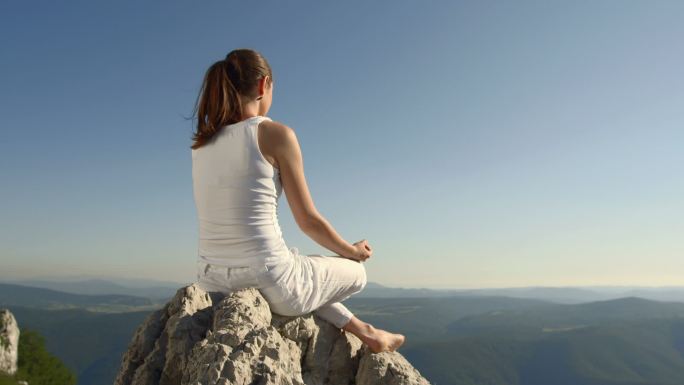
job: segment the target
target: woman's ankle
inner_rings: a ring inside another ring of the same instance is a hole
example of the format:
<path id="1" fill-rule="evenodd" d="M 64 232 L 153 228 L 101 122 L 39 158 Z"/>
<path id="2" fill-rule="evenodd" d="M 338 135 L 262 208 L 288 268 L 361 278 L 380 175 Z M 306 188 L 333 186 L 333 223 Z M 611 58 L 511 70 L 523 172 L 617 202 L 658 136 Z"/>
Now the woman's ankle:
<path id="1" fill-rule="evenodd" d="M 343 327 L 343 330 L 353 333 L 355 335 L 365 342 L 366 340 L 374 338 L 376 333 L 376 329 L 370 324 L 366 322 L 362 321 L 353 316 L 349 323 Z"/>
<path id="2" fill-rule="evenodd" d="M 373 325 L 369 324 L 371 323 L 363 322 L 363 331 L 366 338 L 375 338 L 376 334 L 376 329 Z"/>

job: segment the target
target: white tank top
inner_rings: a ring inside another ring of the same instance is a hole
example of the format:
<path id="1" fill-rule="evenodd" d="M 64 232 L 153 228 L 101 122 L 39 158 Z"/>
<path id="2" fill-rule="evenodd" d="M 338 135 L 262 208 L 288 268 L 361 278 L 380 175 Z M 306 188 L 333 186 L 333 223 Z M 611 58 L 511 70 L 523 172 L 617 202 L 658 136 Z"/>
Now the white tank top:
<path id="1" fill-rule="evenodd" d="M 275 262 L 291 257 L 283 237 L 277 216 L 277 203 L 282 191 L 279 170 L 265 159 L 258 146 L 257 129 L 260 122 L 271 119 L 265 116 L 255 116 L 233 124 L 223 126 L 209 142 L 197 149 L 192 149 L 192 168 L 193 190 L 199 225 L 198 259 L 208 263 L 233 267 Z"/>

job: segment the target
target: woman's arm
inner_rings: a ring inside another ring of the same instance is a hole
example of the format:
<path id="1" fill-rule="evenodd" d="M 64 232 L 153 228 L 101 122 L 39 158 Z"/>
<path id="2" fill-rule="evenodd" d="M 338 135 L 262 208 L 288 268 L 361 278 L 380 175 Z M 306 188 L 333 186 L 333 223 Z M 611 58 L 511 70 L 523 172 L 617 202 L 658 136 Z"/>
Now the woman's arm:
<path id="1" fill-rule="evenodd" d="M 356 247 L 345 240 L 338 234 L 330 223 L 317 211 L 310 194 L 304 174 L 302 153 L 294 130 L 288 126 L 274 121 L 263 121 L 259 126 L 265 128 L 264 152 L 268 152 L 275 160 L 278 166 L 284 191 L 296 222 L 302 231 L 319 244 L 343 257 L 356 260 L 358 252 Z"/>

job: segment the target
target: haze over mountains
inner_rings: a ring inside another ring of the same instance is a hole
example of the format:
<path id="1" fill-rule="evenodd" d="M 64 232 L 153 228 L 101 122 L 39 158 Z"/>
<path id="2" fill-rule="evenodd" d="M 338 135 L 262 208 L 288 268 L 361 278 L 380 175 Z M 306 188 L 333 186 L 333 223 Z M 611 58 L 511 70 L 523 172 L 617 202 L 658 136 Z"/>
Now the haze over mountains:
<path id="1" fill-rule="evenodd" d="M 564 303 L 580 303 L 630 297 L 637 297 L 659 301 L 684 301 L 684 286 L 645 287 L 641 286 L 583 286 L 549 287 L 538 286 L 507 288 L 459 289 L 400 288 L 390 287 L 370 281 L 364 291 L 356 295 L 357 298 L 383 298 L 442 297 L 463 295 L 470 296 L 502 296 L 516 298 L 524 298 L 543 299 L 551 302 Z M 0 283 L 15 284 L 56 290 L 68 293 L 97 295 L 102 294 L 115 294 L 136 296 L 149 298 L 156 303 L 161 303 L 173 296 L 177 288 L 188 282 L 158 281 L 112 277 L 113 278 L 86 278 L 82 276 L 66 277 L 51 277 L 47 276 L 40 279 L 0 279 Z"/>
<path id="2" fill-rule="evenodd" d="M 564 303 L 578 303 L 614 299 L 625 297 L 638 297 L 660 301 L 684 301 L 684 286 L 645 287 L 641 286 L 591 286 L 547 287 L 541 286 L 506 288 L 460 289 L 423 289 L 387 287 L 376 283 L 370 283 L 358 297 L 435 297 L 465 295 L 470 296 L 503 296 L 515 298 L 527 298 L 542 299 L 553 302 Z"/>
<path id="3" fill-rule="evenodd" d="M 69 293 L 98 295 L 103 294 L 110 294 L 129 295 L 147 297 L 160 301 L 173 296 L 176 290 L 183 283 L 167 281 L 153 281 L 138 279 L 114 278 L 85 278 L 78 276 L 73 277 L 45 277 L 38 279 L 0 279 L 0 283 L 5 283 L 36 287 L 56 290 Z"/>

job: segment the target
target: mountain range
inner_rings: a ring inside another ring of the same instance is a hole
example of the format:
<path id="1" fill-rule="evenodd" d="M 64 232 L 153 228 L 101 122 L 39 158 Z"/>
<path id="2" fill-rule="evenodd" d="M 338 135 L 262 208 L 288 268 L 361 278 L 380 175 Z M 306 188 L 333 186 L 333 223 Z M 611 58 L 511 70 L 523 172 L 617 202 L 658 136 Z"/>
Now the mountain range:
<path id="1" fill-rule="evenodd" d="M 525 288 L 465 290 L 400 289 L 369 283 L 363 292 L 344 302 L 360 318 L 380 328 L 402 333 L 408 338 L 400 351 L 432 384 L 550 385 L 676 385 L 684 378 L 684 301 L 659 301 L 624 293 L 642 293 L 658 298 L 677 298 L 682 288 Z M 161 286 L 155 283 L 147 287 L 118 287 L 116 283 L 104 281 L 94 296 L 54 290 L 60 283 L 51 282 L 51 289 L 6 283 L 0 284 L 0 306 L 10 308 L 21 326 L 37 330 L 46 337 L 46 347 L 77 373 L 79 385 L 111 384 L 121 362 L 121 358 L 135 329 L 163 300 L 163 295 L 135 296 L 125 292 L 153 293 Z M 70 288 L 97 287 L 99 281 L 67 283 Z M 120 289 L 119 293 L 106 293 L 107 287 Z"/>

